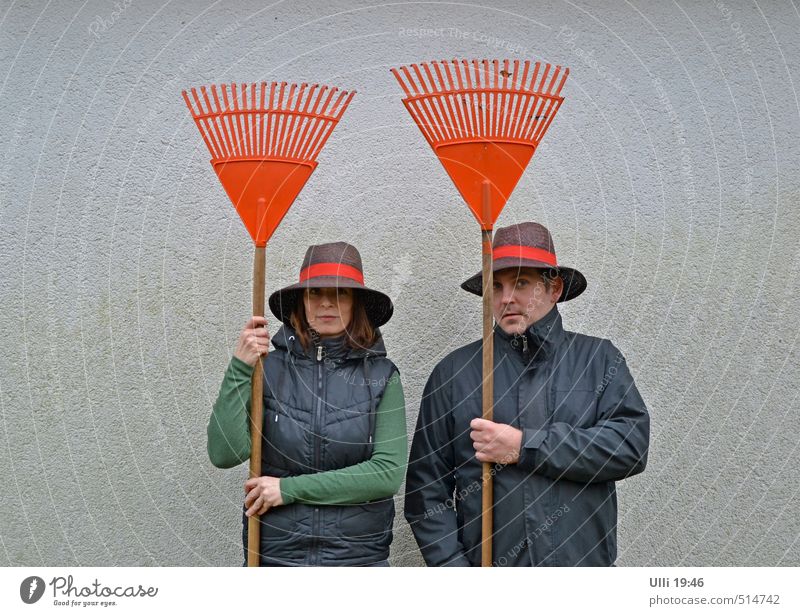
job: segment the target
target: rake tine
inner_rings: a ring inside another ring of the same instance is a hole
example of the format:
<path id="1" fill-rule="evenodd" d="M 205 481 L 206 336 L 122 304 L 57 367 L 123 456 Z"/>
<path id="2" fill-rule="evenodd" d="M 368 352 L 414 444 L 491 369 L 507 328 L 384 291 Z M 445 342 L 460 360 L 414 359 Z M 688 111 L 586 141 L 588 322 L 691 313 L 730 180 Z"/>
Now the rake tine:
<path id="1" fill-rule="evenodd" d="M 241 83 L 239 84 L 241 104 L 240 105 L 240 114 L 245 129 L 244 140 L 246 147 L 247 156 L 251 156 L 254 155 L 254 145 L 252 139 L 252 126 L 251 124 L 252 118 L 247 96 L 247 83 Z"/>
<path id="2" fill-rule="evenodd" d="M 469 133 L 468 137 L 474 137 L 479 136 L 478 122 L 475 113 L 475 106 L 472 99 L 473 94 L 470 92 L 473 88 L 469 73 L 468 61 L 463 59 L 459 65 L 454 60 L 454 68 L 459 84 L 459 90 L 465 90 L 461 97 L 465 115 L 468 117 Z"/>
<path id="3" fill-rule="evenodd" d="M 297 123 L 299 115 L 296 113 L 292 113 L 290 118 L 287 141 L 284 148 L 284 154 L 287 158 L 291 156 L 292 147 L 298 135 L 295 129 L 295 125 L 297 125 L 298 131 L 301 125 Z M 300 110 L 300 106 L 303 101 L 303 96 L 308 85 L 307 83 L 302 83 L 300 89 L 296 94 L 296 98 L 292 110 L 296 112 Z"/>
<path id="4" fill-rule="evenodd" d="M 430 145 L 433 147 L 439 142 L 434 132 L 435 128 L 426 114 L 419 100 L 408 101 L 407 107 L 413 118 L 420 128 L 423 135 Z"/>
<path id="5" fill-rule="evenodd" d="M 545 88 L 545 84 L 547 80 L 551 67 L 551 66 L 548 62 L 545 66 L 545 68 L 540 80 L 537 90 L 537 92 L 542 93 L 547 93 Z"/>
<path id="6" fill-rule="evenodd" d="M 299 150 L 297 154 L 297 158 L 305 158 L 311 144 L 323 121 L 320 117 L 321 113 L 318 109 L 325 93 L 329 88 L 323 85 L 314 95 L 314 105 L 311 111 L 313 118 L 310 124 L 310 131 L 299 145 Z"/>
<path id="7" fill-rule="evenodd" d="M 564 68 L 562 74 L 562 78 L 553 94 L 559 96 L 569 74 L 569 68 Z M 561 69 L 560 65 L 558 68 Z"/>
<path id="8" fill-rule="evenodd" d="M 504 94 L 501 134 L 508 138 L 509 126 L 511 119 L 513 105 L 518 95 L 510 91 Z M 514 82 L 514 78 L 516 75 L 516 68 L 512 74 L 509 70 L 509 62 L 506 58 L 504 61 L 504 73 L 503 90 L 513 90 Z M 508 78 L 510 74 L 512 76 L 511 85 L 508 84 Z M 514 65 L 518 64 L 517 60 Z"/>
<path id="9" fill-rule="evenodd" d="M 295 117 L 294 113 L 290 115 L 285 112 L 293 110 L 294 98 L 296 96 L 297 84 L 293 83 L 290 85 L 285 107 L 282 116 L 282 122 L 280 136 L 278 146 L 279 156 L 286 157 L 286 151 L 288 135 L 292 134 L 290 126 L 293 125 Z"/>
<path id="10" fill-rule="evenodd" d="M 514 66 L 514 75 L 516 87 L 514 88 L 514 92 L 511 96 L 511 107 L 504 134 L 508 137 L 513 137 L 513 130 L 516 125 L 519 111 L 524 98 L 521 92 L 521 83 L 519 80 L 519 61 L 515 59 Z"/>
<path id="11" fill-rule="evenodd" d="M 501 88 L 499 80 L 501 78 L 499 64 L 497 60 L 493 60 L 492 64 L 494 75 L 494 91 L 492 95 L 492 118 L 493 130 L 492 134 L 495 136 L 501 136 L 501 131 L 502 117 L 501 112 L 503 100 L 503 93 L 497 91 Z M 507 77 L 503 77 L 503 82 L 505 83 Z"/>
<path id="12" fill-rule="evenodd" d="M 525 100 L 521 110 L 521 113 L 517 120 L 514 130 L 513 139 L 522 139 L 524 125 L 530 113 L 531 108 L 535 103 L 536 96 L 530 93 L 536 91 L 534 86 L 541 63 L 536 62 L 533 67 L 533 72 L 530 78 L 530 82 L 523 82 L 523 87 Z M 527 77 L 529 67 L 526 61 L 525 77 Z"/>
<path id="13" fill-rule="evenodd" d="M 335 118 L 339 118 L 343 114 L 344 110 L 353 96 L 354 92 L 349 92 L 342 90 L 340 96 L 336 100 L 333 106 L 329 115 Z"/>
<path id="14" fill-rule="evenodd" d="M 332 87 L 327 89 L 327 96 L 322 103 L 322 107 L 319 111 L 319 115 L 323 117 L 327 117 L 334 114 L 336 110 L 336 102 L 335 95 L 340 90 L 336 87 Z"/>
<path id="15" fill-rule="evenodd" d="M 258 148 L 256 139 L 257 133 L 256 122 L 257 118 L 256 107 L 256 95 L 255 91 L 256 85 L 254 82 L 250 84 L 250 100 L 247 117 L 248 117 L 250 125 L 250 133 L 251 155 L 258 155 Z"/>
<path id="16" fill-rule="evenodd" d="M 243 147 L 245 157 L 251 154 L 251 149 L 248 118 L 248 114 L 245 112 L 246 108 L 246 84 L 237 84 L 240 90 L 241 106 L 239 106 L 236 93 L 236 85 L 235 82 L 232 86 L 234 102 L 234 108 L 236 111 L 237 125 L 240 131 L 239 136 L 239 140 Z"/>
<path id="17" fill-rule="evenodd" d="M 237 143 L 239 148 L 240 155 L 244 156 L 248 156 L 247 139 L 247 131 L 245 126 L 245 120 L 242 113 L 240 112 L 237 93 L 237 84 L 234 82 L 231 83 L 231 95 L 233 102 L 233 108 L 235 123 Z"/>
<path id="18" fill-rule="evenodd" d="M 328 110 L 333 100 L 338 88 L 333 88 L 323 88 L 320 93 L 320 100 L 325 91 L 327 91 L 327 96 L 322 102 L 322 106 L 318 115 L 318 120 L 314 133 L 306 146 L 305 151 L 314 153 L 317 144 L 324 144 L 324 141 L 321 141 L 324 135 L 324 130 L 327 123 Z M 312 154 L 309 158 L 314 158 Z"/>
<path id="19" fill-rule="evenodd" d="M 265 153 L 264 142 L 265 118 L 265 107 L 266 85 L 265 81 L 261 81 L 260 86 L 260 101 L 258 105 L 258 155 L 262 157 Z"/>
<path id="20" fill-rule="evenodd" d="M 275 111 L 274 113 L 273 128 L 270 135 L 271 135 L 269 152 L 270 156 L 279 156 L 279 137 L 283 122 L 283 116 L 281 112 L 283 105 L 283 98 L 286 85 L 286 82 L 280 82 L 277 94 L 277 99 L 273 108 Z"/>
<path id="21" fill-rule="evenodd" d="M 315 159 L 328 139 L 336 123 L 329 118 L 325 122 L 318 136 L 318 143 L 314 146 L 313 155 Z M 340 113 L 348 105 L 355 92 L 339 91 L 339 94 L 334 103 L 332 110 L 338 110 Z M 338 91 L 338 88 L 333 88 L 333 91 Z"/>
<path id="22" fill-rule="evenodd" d="M 538 141 L 533 139 L 537 125 L 541 118 L 545 115 L 544 110 L 549 98 L 542 96 L 531 97 L 535 100 L 535 110 L 525 119 L 522 135 L 522 139 L 527 140 L 531 140 L 538 145 Z"/>
<path id="23" fill-rule="evenodd" d="M 416 97 L 422 93 L 419 90 L 418 85 L 411 75 L 407 66 L 402 66 L 401 69 L 406 78 L 407 82 L 412 89 L 413 87 L 413 92 L 412 96 Z"/>
<path id="24" fill-rule="evenodd" d="M 542 126 L 537 136 L 537 143 L 541 140 L 551 124 L 563 101 L 563 98 L 559 98 L 551 101 L 551 104 L 548 108 L 545 121 Z"/>
<path id="25" fill-rule="evenodd" d="M 232 109 L 233 113 L 231 117 L 237 134 L 235 134 L 239 150 L 243 155 L 247 156 L 246 139 L 246 130 L 243 130 L 242 125 L 244 123 L 244 119 L 241 114 L 239 107 L 237 89 L 238 84 L 232 81 L 230 85 L 231 93 Z"/>
<path id="26" fill-rule="evenodd" d="M 427 141 L 432 145 L 435 141 L 434 131 L 416 97 L 420 96 L 422 93 L 417 83 L 411 75 L 407 66 L 402 66 L 400 69 L 406 77 L 409 88 L 413 89 L 411 96 L 415 100 L 408 100 L 404 101 L 409 112 L 422 131 Z M 409 89 L 404 87 L 408 93 Z"/>
<path id="27" fill-rule="evenodd" d="M 278 85 L 277 82 L 270 82 L 270 88 L 268 108 L 269 111 L 266 115 L 267 123 L 264 147 L 264 153 L 267 157 L 272 154 L 272 150 L 271 143 L 273 135 L 273 111 L 275 107 L 275 92 Z"/>
<path id="28" fill-rule="evenodd" d="M 443 107 L 446 111 L 451 138 L 455 140 L 463 137 L 464 133 L 461 111 L 452 91 L 452 76 L 446 61 L 437 62 L 434 65 L 438 85 L 442 94 L 440 98 L 443 102 Z"/>
<path id="29" fill-rule="evenodd" d="M 508 60 L 504 60 L 503 68 L 500 68 L 498 60 L 493 61 L 495 76 L 495 88 L 499 90 L 495 95 L 495 102 L 497 107 L 495 113 L 495 135 L 500 136 L 504 136 L 503 130 L 505 122 L 505 111 L 507 99 L 508 79 Z"/>
<path id="30" fill-rule="evenodd" d="M 412 64 L 411 67 L 415 74 L 416 78 L 415 82 L 419 87 L 422 91 L 421 94 L 426 95 L 430 93 L 426 84 L 423 76 L 417 64 Z"/>
<path id="31" fill-rule="evenodd" d="M 201 136 L 212 155 L 212 159 L 219 157 L 219 154 L 210 140 L 210 137 L 207 133 L 207 129 L 204 121 L 202 125 L 198 121 L 198 117 L 201 113 L 195 113 L 186 91 L 182 90 L 182 95 L 194 118 L 196 123 L 200 129 Z M 192 94 L 197 100 L 197 94 L 194 88 L 192 88 Z M 202 109 L 198 103 L 198 108 L 202 113 Z"/>
<path id="32" fill-rule="evenodd" d="M 444 134 L 446 139 L 450 140 L 454 139 L 452 128 L 452 122 L 445 107 L 445 103 L 442 96 L 437 95 L 430 98 L 432 108 L 440 125 L 440 129 Z M 425 75 L 431 85 L 431 93 L 441 93 L 441 89 L 437 83 L 434 76 L 426 62 L 422 67 L 425 72 Z"/>
<path id="33" fill-rule="evenodd" d="M 208 112 L 204 108 L 195 87 L 190 89 L 198 112 L 194 117 L 202 136 L 209 139 L 213 146 L 208 148 L 212 154 L 212 160 L 221 157 L 224 152 L 223 148 L 218 142 L 213 127 L 213 123 L 207 118 L 202 118 L 198 117 L 210 113 L 210 108 Z M 205 89 L 203 86 L 201 89 L 205 96 Z"/>
<path id="34" fill-rule="evenodd" d="M 423 106 L 427 111 L 428 117 L 435 130 L 439 133 L 438 140 L 448 140 L 450 136 L 438 112 L 438 107 L 439 103 L 438 96 L 426 96 L 423 100 Z M 435 94 L 436 90 L 429 92 L 426 86 L 425 79 L 416 64 L 411 64 L 417 76 L 425 94 Z M 428 71 L 427 64 L 423 64 L 423 68 Z"/>
<path id="35" fill-rule="evenodd" d="M 434 60 L 433 64 L 440 90 L 443 94 L 442 98 L 446 107 L 446 112 L 450 129 L 451 138 L 456 139 L 461 138 L 460 122 L 457 118 L 453 103 L 452 96 L 448 91 L 448 87 L 445 82 L 438 62 Z"/>
<path id="36" fill-rule="evenodd" d="M 304 157 L 310 143 L 319 130 L 323 121 L 319 116 L 319 107 L 322 101 L 323 95 L 327 88 L 326 86 L 319 87 L 319 84 L 314 84 L 313 92 L 309 95 L 314 102 L 309 111 L 311 117 L 306 127 L 306 131 L 298 144 L 297 149 L 296 156 L 300 158 Z"/>
<path id="37" fill-rule="evenodd" d="M 442 60 L 441 63 L 443 67 L 447 82 L 444 88 L 447 92 L 446 98 L 451 111 L 451 116 L 454 122 L 457 134 L 457 138 L 462 138 L 467 135 L 465 117 L 462 112 L 459 100 L 453 92 L 456 88 L 453 79 L 449 64 L 446 60 Z M 444 80 L 441 81 L 444 85 Z"/>
<path id="38" fill-rule="evenodd" d="M 237 143 L 233 136 L 234 132 L 233 124 L 228 113 L 230 109 L 228 99 L 227 87 L 226 84 L 221 84 L 220 89 L 221 89 L 224 106 L 221 106 L 216 92 L 216 87 L 212 85 L 212 96 L 220 112 L 219 118 L 222 125 L 223 131 L 227 142 L 230 155 L 237 156 L 239 155 Z"/>
<path id="39" fill-rule="evenodd" d="M 403 90 L 403 91 L 406 96 L 410 96 L 411 94 L 402 77 L 399 71 L 395 68 L 391 68 L 390 71 L 394 76 Z"/>
<path id="40" fill-rule="evenodd" d="M 478 123 L 478 135 L 482 137 L 486 137 L 486 128 L 484 120 L 484 115 L 482 101 L 485 93 L 481 87 L 480 80 L 480 67 L 477 59 L 473 59 L 472 62 L 475 73 L 475 88 L 477 91 L 473 93 L 476 112 Z"/>
<path id="41" fill-rule="evenodd" d="M 547 87 L 546 94 L 551 95 L 555 95 L 555 84 L 559 76 L 561 69 L 558 65 L 554 67 L 554 71 Z"/>
<path id="42" fill-rule="evenodd" d="M 291 141 L 289 148 L 289 156 L 293 158 L 296 156 L 295 150 L 304 142 L 307 133 L 311 124 L 311 122 L 306 114 L 308 113 L 308 108 L 313 98 L 314 92 L 318 88 L 318 84 L 312 84 L 310 89 L 305 97 L 302 112 L 303 114 L 300 118 L 297 131 L 294 133 L 294 137 Z"/>
<path id="43" fill-rule="evenodd" d="M 525 86 L 526 82 L 530 69 L 530 61 L 525 61 L 524 64 L 523 73 L 520 79 L 519 90 L 526 90 Z"/>
<path id="44" fill-rule="evenodd" d="M 485 58 L 482 62 L 484 69 L 484 78 L 486 82 L 486 91 L 485 95 L 486 101 L 486 109 L 485 109 L 487 125 L 487 135 L 491 137 L 496 137 L 496 121 L 495 117 L 496 105 L 496 94 L 493 90 L 498 87 L 497 80 L 498 74 L 496 71 L 492 72 L 493 65 Z"/>
<path id="45" fill-rule="evenodd" d="M 224 155 L 226 158 L 235 154 L 231 140 L 228 133 L 226 120 L 218 96 L 216 86 L 212 84 L 211 89 L 211 94 L 214 102 L 214 106 L 209 99 L 207 89 L 204 87 L 200 88 L 209 107 L 214 115 L 212 117 L 216 132 L 225 150 Z"/>
<path id="46" fill-rule="evenodd" d="M 545 119 L 536 136 L 537 142 L 541 139 L 548 129 L 560 107 L 564 97 L 557 96 L 559 95 L 569 73 L 569 69 L 565 68 L 562 75 L 561 80 L 555 90 L 555 94 L 556 98 L 551 99 L 550 104 L 547 110 Z M 556 76 L 561 69 L 559 65 Z"/>
<path id="47" fill-rule="evenodd" d="M 322 117 L 319 129 L 312 143 L 309 144 L 310 157 L 315 159 L 317 155 L 327 140 L 328 136 L 328 125 L 334 126 L 329 119 L 329 111 L 335 113 L 338 104 L 347 93 L 339 90 L 336 86 L 329 89 L 328 95 L 323 104 L 321 112 Z M 338 91 L 338 98 L 336 95 Z"/>
<path id="48" fill-rule="evenodd" d="M 470 135 L 468 115 L 464 109 L 462 114 L 463 101 L 455 92 L 459 89 L 461 81 L 458 72 L 458 67 L 456 59 L 451 61 L 454 67 L 452 73 L 449 61 L 442 60 L 442 62 L 448 82 L 448 88 L 450 92 L 449 97 L 456 112 L 458 120 L 459 137 L 464 138 Z M 452 77 L 455 72 L 459 82 L 459 86 L 457 87 Z"/>
<path id="49" fill-rule="evenodd" d="M 542 99 L 547 102 L 541 105 L 542 109 L 537 115 L 538 123 L 530 134 L 531 138 L 538 144 L 545 133 L 560 105 L 559 99 L 550 93 L 549 97 Z M 556 66 L 548 88 L 548 93 L 553 92 L 553 86 L 557 79 L 562 67 Z M 562 86 L 566 77 L 566 73 L 561 82 Z"/>

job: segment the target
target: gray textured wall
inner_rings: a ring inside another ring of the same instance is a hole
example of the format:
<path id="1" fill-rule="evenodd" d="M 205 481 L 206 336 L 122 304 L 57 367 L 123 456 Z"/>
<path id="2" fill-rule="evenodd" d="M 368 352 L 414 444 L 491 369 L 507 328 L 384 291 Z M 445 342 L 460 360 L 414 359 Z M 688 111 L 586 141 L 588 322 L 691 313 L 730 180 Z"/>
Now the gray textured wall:
<path id="1" fill-rule="evenodd" d="M 779 2 L 617 2 L 377 3 L 352 0 L 325 2 L 86 2 L 23 3 L 6 0 L 0 10 L 0 328 L 4 345 L 0 362 L 0 565 L 239 565 L 239 511 L 245 469 L 215 470 L 205 455 L 205 428 L 217 388 L 250 305 L 251 243 L 208 163 L 208 156 L 179 94 L 184 86 L 229 80 L 307 79 L 359 90 L 320 159 L 320 165 L 268 249 L 268 292 L 294 279 L 306 245 L 347 238 L 362 250 L 368 281 L 394 296 L 397 314 L 384 331 L 391 355 L 402 370 L 412 428 L 425 378 L 439 357 L 479 335 L 479 302 L 457 288 L 479 265 L 478 228 L 405 110 L 388 67 L 419 60 L 458 57 L 517 57 L 542 59 L 571 66 L 564 106 L 497 224 L 534 219 L 552 228 L 561 261 L 582 269 L 591 283 L 587 294 L 562 309 L 568 328 L 611 338 L 623 349 L 652 412 L 652 447 L 647 472 L 620 485 L 620 565 L 800 565 L 797 390 L 798 378 L 798 101 L 800 16 L 795 5 Z M 422 563 L 405 521 L 397 515 L 393 564 Z"/>

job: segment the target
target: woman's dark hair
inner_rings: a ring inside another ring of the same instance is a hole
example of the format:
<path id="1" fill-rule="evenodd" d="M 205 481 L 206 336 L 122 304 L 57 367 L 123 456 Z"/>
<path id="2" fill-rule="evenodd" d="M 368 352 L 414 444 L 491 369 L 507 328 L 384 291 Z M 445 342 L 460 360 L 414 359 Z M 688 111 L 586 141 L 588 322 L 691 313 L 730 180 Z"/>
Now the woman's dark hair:
<path id="1" fill-rule="evenodd" d="M 351 321 L 345 329 L 345 346 L 355 350 L 371 348 L 377 342 L 379 335 L 368 319 L 362 295 L 358 289 L 353 289 L 353 303 Z M 304 292 L 300 291 L 293 311 L 290 317 L 290 322 L 296 333 L 298 340 L 307 351 L 312 345 L 313 332 L 308 323 L 305 311 Z"/>

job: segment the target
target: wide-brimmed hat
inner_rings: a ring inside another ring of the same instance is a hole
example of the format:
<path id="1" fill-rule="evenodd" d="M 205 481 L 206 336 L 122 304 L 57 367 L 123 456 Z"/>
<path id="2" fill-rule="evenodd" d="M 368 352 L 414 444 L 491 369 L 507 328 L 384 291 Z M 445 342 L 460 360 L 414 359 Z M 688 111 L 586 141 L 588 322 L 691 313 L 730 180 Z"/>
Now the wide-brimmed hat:
<path id="1" fill-rule="evenodd" d="M 558 302 L 568 301 L 580 295 L 587 288 L 587 281 L 583 274 L 574 268 L 558 265 L 553 241 L 549 229 L 538 223 L 526 222 L 498 229 L 493 238 L 493 271 L 514 268 L 528 267 L 552 271 L 562 278 L 565 287 Z M 482 296 L 482 271 L 463 282 L 461 288 L 479 296 Z"/>
<path id="2" fill-rule="evenodd" d="M 271 294 L 269 298 L 269 307 L 273 314 L 284 323 L 291 326 L 290 318 L 305 289 L 310 288 L 349 288 L 358 290 L 365 307 L 367 316 L 373 326 L 377 328 L 389 321 L 393 312 L 393 305 L 389 297 L 382 292 L 365 287 L 361 257 L 357 249 L 344 241 L 310 246 L 307 250 L 300 271 L 298 283 L 283 288 Z"/>

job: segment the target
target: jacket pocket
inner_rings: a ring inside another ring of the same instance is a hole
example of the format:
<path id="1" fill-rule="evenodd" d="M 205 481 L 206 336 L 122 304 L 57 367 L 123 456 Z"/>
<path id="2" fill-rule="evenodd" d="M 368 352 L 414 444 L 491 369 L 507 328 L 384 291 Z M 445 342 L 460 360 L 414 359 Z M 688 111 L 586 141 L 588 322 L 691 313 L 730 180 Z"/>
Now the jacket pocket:
<path id="1" fill-rule="evenodd" d="M 307 460 L 311 460 L 311 435 L 304 422 L 299 421 L 290 413 L 291 409 L 280 406 L 276 408 L 271 405 L 264 409 L 263 435 L 264 439 L 263 458 L 267 466 L 295 473 L 307 472 L 307 468 L 302 463 Z"/>
<path id="2" fill-rule="evenodd" d="M 391 503 L 384 500 L 368 503 L 340 506 L 339 521 L 338 525 L 342 536 L 355 540 L 368 540 L 392 530 L 394 513 Z"/>
<path id="3" fill-rule="evenodd" d="M 294 504 L 272 508 L 265 514 L 261 516 L 261 522 L 262 534 L 265 538 L 286 540 L 292 537 L 295 532 L 297 506 Z"/>

